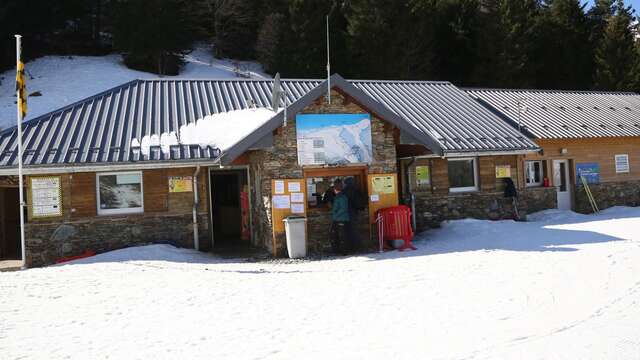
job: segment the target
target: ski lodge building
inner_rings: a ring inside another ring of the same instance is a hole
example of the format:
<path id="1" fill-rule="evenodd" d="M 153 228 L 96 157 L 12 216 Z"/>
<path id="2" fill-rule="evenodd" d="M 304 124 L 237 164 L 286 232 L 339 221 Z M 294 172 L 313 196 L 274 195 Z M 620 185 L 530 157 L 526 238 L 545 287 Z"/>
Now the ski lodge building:
<path id="1" fill-rule="evenodd" d="M 282 80 L 286 100 L 273 110 L 273 80 L 135 80 L 23 123 L 25 185 L 28 215 L 26 226 L 27 265 L 40 266 L 90 250 L 101 252 L 152 242 L 167 242 L 206 251 L 252 246 L 267 249 L 275 256 L 286 256 L 283 218 L 293 214 L 307 217 L 308 251 L 321 254 L 329 250 L 328 231 L 332 216 L 320 198 L 336 178 L 351 177 L 368 201 L 356 220 L 365 247 L 377 245 L 374 222 L 376 210 L 403 203 L 413 207 L 418 232 L 444 220 L 468 217 L 488 219 L 514 218 L 512 201 L 503 197 L 504 178 L 511 178 L 519 191 L 519 214 L 557 207 L 589 211 L 577 173 L 585 176 L 601 208 L 617 204 L 637 205 L 640 186 L 640 98 L 635 94 L 532 92 L 472 89 L 464 91 L 447 82 L 346 80 L 336 74 L 328 80 Z M 15 127 L 0 131 L 0 258 L 20 256 L 17 190 L 17 131 Z M 522 96 L 529 101 L 518 118 L 517 103 Z"/>
<path id="2" fill-rule="evenodd" d="M 530 90 L 467 89 L 467 93 L 535 141 L 542 150 L 524 157 L 525 183 L 526 187 L 541 187 L 545 178 L 557 189 L 557 208 L 587 213 L 593 212 L 579 176 L 584 176 L 600 210 L 617 205 L 640 206 L 640 95 L 633 93 Z M 521 104 L 520 112 L 517 104 Z"/>

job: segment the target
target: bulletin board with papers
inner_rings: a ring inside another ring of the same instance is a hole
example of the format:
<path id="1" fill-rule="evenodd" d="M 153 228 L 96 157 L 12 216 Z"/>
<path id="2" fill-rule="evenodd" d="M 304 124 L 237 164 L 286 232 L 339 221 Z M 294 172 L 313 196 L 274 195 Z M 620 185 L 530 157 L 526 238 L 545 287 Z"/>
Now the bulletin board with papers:
<path id="1" fill-rule="evenodd" d="M 271 196 L 272 204 L 272 219 L 274 235 L 280 233 L 284 233 L 284 225 L 283 221 L 287 216 L 294 215 L 304 216 L 306 213 L 306 188 L 304 179 L 279 179 L 277 180 L 272 180 L 272 192 Z"/>
<path id="2" fill-rule="evenodd" d="M 31 200 L 30 213 L 32 218 L 38 218 L 57 217 L 62 216 L 62 207 L 61 184 L 60 176 L 49 176 L 45 177 L 29 177 L 30 199 Z"/>
<path id="3" fill-rule="evenodd" d="M 369 205 L 370 224 L 376 223 L 375 222 L 376 211 L 380 209 L 399 205 L 398 204 L 397 179 L 396 173 L 390 174 L 372 174 L 368 175 Z"/>

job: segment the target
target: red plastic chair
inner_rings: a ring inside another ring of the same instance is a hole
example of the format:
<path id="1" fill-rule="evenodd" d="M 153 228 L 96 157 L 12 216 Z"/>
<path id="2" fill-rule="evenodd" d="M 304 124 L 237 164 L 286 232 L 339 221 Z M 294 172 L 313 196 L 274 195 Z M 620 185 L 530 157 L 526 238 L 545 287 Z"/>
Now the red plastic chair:
<path id="1" fill-rule="evenodd" d="M 397 250 L 402 251 L 409 249 L 416 250 L 416 247 L 412 243 L 414 236 L 413 230 L 411 224 L 411 209 L 403 205 L 386 208 L 378 210 L 376 218 L 379 242 L 381 253 L 385 248 L 389 249 L 392 247 L 386 247 L 385 241 L 402 239 L 405 243 Z"/>

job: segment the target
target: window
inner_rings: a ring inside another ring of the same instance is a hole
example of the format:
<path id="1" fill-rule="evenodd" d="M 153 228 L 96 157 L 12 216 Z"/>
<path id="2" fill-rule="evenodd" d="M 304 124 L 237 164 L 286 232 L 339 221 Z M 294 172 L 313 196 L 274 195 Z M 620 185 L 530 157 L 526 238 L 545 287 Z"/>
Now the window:
<path id="1" fill-rule="evenodd" d="M 525 178 L 526 186 L 541 186 L 543 179 L 543 170 L 542 161 L 525 161 Z"/>
<path id="2" fill-rule="evenodd" d="M 460 159 L 449 159 L 448 164 L 448 172 L 450 192 L 478 191 L 478 187 L 476 161 L 474 158 L 462 158 Z"/>
<path id="3" fill-rule="evenodd" d="M 629 161 L 628 154 L 618 154 L 620 155 L 615 155 L 615 165 L 616 173 L 627 173 L 630 171 L 629 168 Z"/>
<path id="4" fill-rule="evenodd" d="M 123 172 L 121 173 L 105 173 L 97 174 L 97 192 L 98 206 L 97 213 L 101 215 L 139 213 L 143 212 L 143 197 L 142 172 Z"/>

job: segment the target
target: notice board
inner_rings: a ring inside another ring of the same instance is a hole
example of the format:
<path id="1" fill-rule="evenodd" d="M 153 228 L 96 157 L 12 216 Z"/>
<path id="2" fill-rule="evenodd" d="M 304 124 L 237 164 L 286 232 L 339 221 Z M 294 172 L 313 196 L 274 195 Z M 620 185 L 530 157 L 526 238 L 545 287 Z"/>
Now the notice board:
<path id="1" fill-rule="evenodd" d="M 169 192 L 172 193 L 189 192 L 193 192 L 193 176 L 169 176 Z"/>
<path id="2" fill-rule="evenodd" d="M 283 220 L 288 216 L 293 215 L 298 215 L 302 216 L 306 215 L 306 186 L 303 179 L 280 179 L 276 180 L 272 180 L 272 192 L 271 196 L 272 210 L 272 222 L 274 236 L 279 233 L 285 233 L 284 224 Z"/>
<path id="3" fill-rule="evenodd" d="M 511 169 L 510 165 L 497 165 L 496 164 L 495 169 L 496 178 L 507 178 L 511 177 Z"/>
<path id="4" fill-rule="evenodd" d="M 399 205 L 398 198 L 398 194 L 397 177 L 395 173 L 391 173 L 389 174 L 369 174 L 368 177 L 369 212 L 370 219 L 370 223 L 375 223 L 376 211 L 380 209 Z"/>
<path id="5" fill-rule="evenodd" d="M 61 181 L 60 176 L 50 176 L 46 177 L 29 177 L 30 182 L 31 200 L 31 214 L 32 218 L 36 218 L 57 217 L 62 216 Z"/>
<path id="6" fill-rule="evenodd" d="M 585 177 L 586 182 L 590 184 L 599 183 L 600 181 L 600 168 L 599 163 L 576 163 L 576 183 L 581 185 L 581 176 Z"/>

